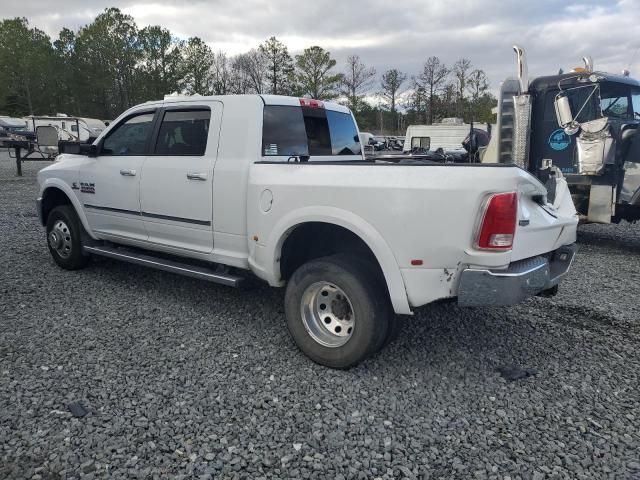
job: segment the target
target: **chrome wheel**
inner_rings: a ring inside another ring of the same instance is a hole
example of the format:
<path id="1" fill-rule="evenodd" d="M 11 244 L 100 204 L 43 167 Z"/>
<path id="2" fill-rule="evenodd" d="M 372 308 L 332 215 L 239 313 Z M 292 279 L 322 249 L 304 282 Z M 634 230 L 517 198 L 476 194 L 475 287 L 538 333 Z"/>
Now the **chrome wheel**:
<path id="1" fill-rule="evenodd" d="M 334 348 L 344 345 L 352 336 L 355 326 L 355 315 L 351 302 L 342 289 L 328 282 L 316 282 L 309 286 L 304 292 L 301 299 L 301 314 L 305 328 L 314 340 L 324 346 Z"/>
<path id="2" fill-rule="evenodd" d="M 61 220 L 57 220 L 48 235 L 48 240 L 51 247 L 61 258 L 67 258 L 71 255 L 72 249 L 72 243 L 71 232 L 66 223 Z"/>

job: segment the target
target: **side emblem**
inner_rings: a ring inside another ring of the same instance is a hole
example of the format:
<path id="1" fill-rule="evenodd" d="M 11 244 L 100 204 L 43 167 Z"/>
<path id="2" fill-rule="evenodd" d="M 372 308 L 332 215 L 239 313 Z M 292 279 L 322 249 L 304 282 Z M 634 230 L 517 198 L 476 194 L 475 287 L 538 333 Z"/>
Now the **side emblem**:
<path id="1" fill-rule="evenodd" d="M 563 129 L 558 129 L 551 133 L 549 138 L 548 143 L 551 148 L 556 151 L 561 151 L 566 149 L 571 143 L 571 137 L 565 133 Z"/>
<path id="2" fill-rule="evenodd" d="M 82 193 L 95 194 L 95 184 L 93 183 L 84 182 L 80 182 L 80 190 Z"/>

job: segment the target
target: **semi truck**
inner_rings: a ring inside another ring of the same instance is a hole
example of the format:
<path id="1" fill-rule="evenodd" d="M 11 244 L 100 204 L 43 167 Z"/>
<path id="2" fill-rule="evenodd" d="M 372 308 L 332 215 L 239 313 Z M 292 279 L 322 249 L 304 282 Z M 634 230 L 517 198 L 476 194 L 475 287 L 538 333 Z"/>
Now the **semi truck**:
<path id="1" fill-rule="evenodd" d="M 489 150 L 494 155 L 485 155 L 483 162 L 515 163 L 536 176 L 544 183 L 553 185 L 561 175 L 566 180 L 578 214 L 582 222 L 609 223 L 624 220 L 633 222 L 640 219 L 640 98 L 640 82 L 630 77 L 628 71 L 616 74 L 594 70 L 591 57 L 583 57 L 584 65 L 569 72 L 539 77 L 529 82 L 526 54 L 523 48 L 514 45 L 517 59 L 517 78 L 509 78 L 502 83 L 498 100 L 497 125 Z"/>

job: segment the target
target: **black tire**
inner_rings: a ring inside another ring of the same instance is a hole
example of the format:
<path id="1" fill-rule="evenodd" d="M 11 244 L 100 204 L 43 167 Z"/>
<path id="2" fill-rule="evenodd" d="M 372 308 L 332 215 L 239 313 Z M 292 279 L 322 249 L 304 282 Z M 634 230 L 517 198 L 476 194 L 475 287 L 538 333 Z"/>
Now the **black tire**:
<path id="1" fill-rule="evenodd" d="M 365 260 L 356 259 L 354 260 L 360 262 L 362 268 L 366 269 L 368 281 L 375 282 L 376 287 L 379 294 L 384 296 L 386 302 L 389 310 L 389 319 L 386 334 L 379 339 L 378 343 L 374 349 L 375 354 L 382 350 L 388 345 L 397 339 L 402 329 L 402 322 L 398 315 L 394 314 L 387 288 L 385 278 L 377 268 L 370 262 Z M 334 257 L 349 258 L 344 254 L 339 254 Z"/>
<path id="2" fill-rule="evenodd" d="M 54 208 L 49 214 L 47 219 L 46 234 L 47 244 L 50 252 L 55 262 L 61 267 L 68 270 L 75 270 L 83 268 L 88 264 L 90 257 L 83 254 L 82 249 L 82 239 L 85 233 L 81 223 L 73 207 L 69 205 L 63 205 Z"/>
<path id="3" fill-rule="evenodd" d="M 315 362 L 331 368 L 346 369 L 356 365 L 378 350 L 386 338 L 389 324 L 393 316 L 386 292 L 381 290 L 379 282 L 371 280 L 371 271 L 363 261 L 342 255 L 336 255 L 313 260 L 299 267 L 288 282 L 285 295 L 285 311 L 288 330 L 299 349 Z M 328 284 L 328 288 L 334 288 L 344 294 L 348 300 L 348 310 L 352 312 L 355 324 L 345 344 L 330 346 L 325 345 L 310 333 L 310 329 L 305 324 L 305 317 L 303 311 L 303 297 L 307 298 L 309 291 L 317 288 L 321 284 Z"/>

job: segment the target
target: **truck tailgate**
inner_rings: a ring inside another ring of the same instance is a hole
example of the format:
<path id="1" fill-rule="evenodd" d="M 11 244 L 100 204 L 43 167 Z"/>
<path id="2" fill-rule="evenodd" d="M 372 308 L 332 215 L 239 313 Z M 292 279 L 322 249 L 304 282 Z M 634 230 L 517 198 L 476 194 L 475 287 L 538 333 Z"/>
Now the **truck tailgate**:
<path id="1" fill-rule="evenodd" d="M 575 242 L 576 238 L 576 227 L 578 220 L 571 197 L 566 186 L 566 181 L 562 178 L 558 178 L 556 186 L 556 199 L 553 205 L 549 203 L 542 205 L 540 201 L 536 199 L 536 193 L 527 185 L 520 185 L 519 192 L 519 205 L 518 218 L 511 260 L 515 261 L 546 253 L 555 250 L 561 246 Z M 532 186 L 537 181 L 532 178 Z"/>

